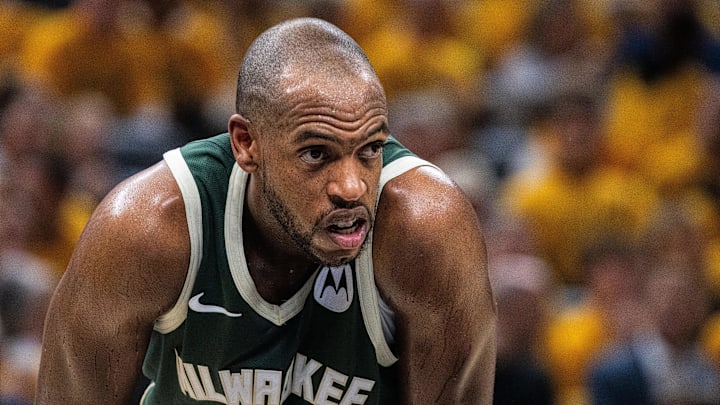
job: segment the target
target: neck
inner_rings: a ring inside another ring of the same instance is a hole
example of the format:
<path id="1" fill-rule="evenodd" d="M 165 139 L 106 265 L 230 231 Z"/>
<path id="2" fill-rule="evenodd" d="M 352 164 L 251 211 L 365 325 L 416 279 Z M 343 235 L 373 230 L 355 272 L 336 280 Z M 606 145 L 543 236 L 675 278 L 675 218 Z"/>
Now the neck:
<path id="1" fill-rule="evenodd" d="M 243 243 L 248 269 L 258 291 L 263 298 L 270 303 L 278 305 L 292 297 L 304 284 L 318 267 L 318 263 L 309 260 L 303 252 L 296 248 L 291 240 L 284 240 L 274 237 L 275 233 L 262 228 L 252 214 L 252 210 L 246 206 L 243 215 Z"/>

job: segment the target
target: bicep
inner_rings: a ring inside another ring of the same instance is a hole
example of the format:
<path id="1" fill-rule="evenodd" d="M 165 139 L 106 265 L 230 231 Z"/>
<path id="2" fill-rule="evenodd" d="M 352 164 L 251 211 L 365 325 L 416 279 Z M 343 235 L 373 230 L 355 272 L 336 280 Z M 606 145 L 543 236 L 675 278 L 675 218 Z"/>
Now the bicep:
<path id="1" fill-rule="evenodd" d="M 473 209 L 456 186 L 442 179 L 425 178 L 422 174 L 415 173 L 419 178 L 400 178 L 410 185 L 401 184 L 381 204 L 378 219 L 381 214 L 389 216 L 378 221 L 375 241 L 379 255 L 376 276 L 381 292 L 397 312 L 400 365 L 406 391 L 406 401 L 410 403 L 488 403 L 491 397 L 495 357 L 495 309 L 487 274 L 487 262 L 483 237 Z M 422 186 L 417 190 L 416 182 Z"/>
<path id="2" fill-rule="evenodd" d="M 115 194 L 102 203 L 88 224 L 76 248 L 68 268 L 55 292 L 47 315 L 38 391 L 38 403 L 121 403 L 131 393 L 139 374 L 154 320 L 174 303 L 182 286 L 184 269 L 187 265 L 183 254 L 184 238 L 170 234 L 161 236 L 158 232 L 168 227 L 167 213 L 158 215 L 157 205 L 145 198 L 141 191 L 124 190 L 145 202 L 123 205 L 123 193 Z M 173 255 L 166 251 L 165 244 L 177 245 L 177 254 Z"/>
<path id="3" fill-rule="evenodd" d="M 148 314 L 138 310 L 135 302 L 143 295 L 140 291 L 131 291 L 136 283 L 133 279 L 135 265 L 132 259 L 121 261 L 105 247 L 101 247 L 101 241 L 108 238 L 101 232 L 87 232 L 77 247 L 71 263 L 56 290 L 47 315 L 39 382 L 39 402 L 49 400 L 52 392 L 53 401 L 63 397 L 64 402 L 73 403 L 81 398 L 100 400 L 104 395 L 126 396 L 137 378 L 139 367 L 151 326 Z"/>

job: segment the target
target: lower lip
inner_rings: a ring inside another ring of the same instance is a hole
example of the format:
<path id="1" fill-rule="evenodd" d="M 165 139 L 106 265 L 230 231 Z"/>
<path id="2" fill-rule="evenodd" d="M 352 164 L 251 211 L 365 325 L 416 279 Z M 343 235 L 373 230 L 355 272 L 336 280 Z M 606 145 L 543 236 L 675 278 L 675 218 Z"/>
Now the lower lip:
<path id="1" fill-rule="evenodd" d="M 336 233 L 332 232 L 328 232 L 329 237 L 333 240 L 334 243 L 343 249 L 355 249 L 361 246 L 365 240 L 366 234 L 366 226 L 359 226 L 354 232 L 346 234 Z"/>

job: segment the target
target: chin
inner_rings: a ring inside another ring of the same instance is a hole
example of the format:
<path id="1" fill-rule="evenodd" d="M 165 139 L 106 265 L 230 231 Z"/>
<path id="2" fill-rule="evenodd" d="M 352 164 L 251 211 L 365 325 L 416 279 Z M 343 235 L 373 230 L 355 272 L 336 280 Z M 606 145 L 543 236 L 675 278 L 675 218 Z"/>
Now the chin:
<path id="1" fill-rule="evenodd" d="M 352 251 L 338 251 L 331 253 L 326 252 L 322 253 L 316 251 L 315 257 L 318 262 L 326 266 L 335 267 L 343 265 L 351 262 L 357 258 L 366 248 L 368 244 L 366 242 L 357 249 Z"/>
<path id="2" fill-rule="evenodd" d="M 355 259 L 359 254 L 359 252 L 353 255 L 338 255 L 316 253 L 314 256 L 314 260 L 322 264 L 323 266 L 334 267 L 340 266 L 349 263 Z"/>

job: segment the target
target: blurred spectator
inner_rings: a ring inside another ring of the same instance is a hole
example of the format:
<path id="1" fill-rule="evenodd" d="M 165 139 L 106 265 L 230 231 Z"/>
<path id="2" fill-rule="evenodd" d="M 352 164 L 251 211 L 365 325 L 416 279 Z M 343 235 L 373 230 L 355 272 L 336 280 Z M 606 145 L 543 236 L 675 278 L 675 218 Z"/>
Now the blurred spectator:
<path id="1" fill-rule="evenodd" d="M 112 180 L 116 183 L 148 167 L 162 159 L 163 153 L 183 144 L 183 129 L 169 114 L 167 110 L 148 108 L 133 115 L 115 121 L 109 131 L 108 144 L 108 152 L 114 163 L 116 171 Z"/>
<path id="2" fill-rule="evenodd" d="M 434 163 L 445 153 L 463 148 L 468 148 L 470 140 L 466 123 L 462 114 L 462 108 L 451 89 L 441 86 L 431 88 L 401 92 L 390 104 L 389 109 L 391 132 L 399 141 L 412 150 L 419 156 Z"/>
<path id="3" fill-rule="evenodd" d="M 54 152 L 58 141 L 56 103 L 45 92 L 33 87 L 27 87 L 16 94 L 1 116 L 0 129 L 0 186 L 2 190 L 0 202 L 4 214 L 0 249 L 10 247 L 29 251 L 50 263 L 57 275 L 64 271 L 89 212 L 77 213 L 67 204 L 66 193 L 69 177 L 69 165 Z"/>
<path id="4" fill-rule="evenodd" d="M 700 15 L 702 1 L 694 0 L 654 0 L 645 3 L 623 2 L 623 7 L 633 7 L 633 10 L 624 10 L 637 16 L 638 20 L 621 20 L 620 30 L 619 56 L 621 65 L 628 65 L 635 69 L 646 82 L 653 82 L 673 73 L 685 65 L 695 62 L 712 73 L 720 73 L 720 42 L 704 24 Z"/>
<path id="5" fill-rule="evenodd" d="M 14 164 L 11 169 L 12 173 L 6 182 L 2 203 L 9 222 L 16 226 L 10 226 L 2 232 L 11 234 L 12 238 L 4 239 L 13 245 L 27 250 L 50 263 L 55 274 L 62 274 L 66 268 L 75 245 L 89 213 L 82 213 L 82 218 L 78 219 L 72 216 L 78 214 L 69 204 L 65 194 L 68 178 L 68 169 L 63 161 L 54 156 L 39 154 Z"/>
<path id="6" fill-rule="evenodd" d="M 472 95 L 473 84 L 483 67 L 483 56 L 480 50 L 474 48 L 461 36 L 454 31 L 455 22 L 452 10 L 455 2 L 450 0 L 355 0 L 350 2 L 343 21 L 349 25 L 349 32 L 356 35 L 356 39 L 366 52 L 374 66 L 389 98 L 393 98 L 403 91 L 418 90 L 430 87 L 445 86 L 451 88 L 458 99 L 464 102 Z M 361 19 L 355 23 L 357 13 L 364 13 L 366 5 L 380 16 L 380 20 Z M 360 25 L 360 21 L 368 25 Z"/>
<path id="7" fill-rule="evenodd" d="M 57 280 L 52 274 L 46 264 L 26 252 L 5 249 L 0 252 L 0 324 L 2 328 L 2 335 L 0 339 L 0 404 L 33 404 L 34 390 L 39 363 L 44 315 Z"/>
<path id="8" fill-rule="evenodd" d="M 519 172 L 505 183 L 502 198 L 510 211 L 526 220 L 538 246 L 539 252 L 547 261 L 560 281 L 571 284 L 583 283 L 584 278 L 580 260 L 582 253 L 598 240 L 614 235 L 637 239 L 647 225 L 647 217 L 657 203 L 655 193 L 638 177 L 606 165 L 603 159 L 602 137 L 599 114 L 600 105 L 592 97 L 580 94 L 570 94 L 557 100 L 550 109 L 543 136 L 547 153 L 547 168 Z"/>
<path id="9" fill-rule="evenodd" d="M 70 7 L 49 15 L 37 22 L 29 32 L 21 53 L 22 68 L 27 80 L 40 81 L 62 97 L 76 96 L 85 92 L 98 92 L 105 95 L 118 113 L 127 113 L 148 100 L 147 90 L 151 85 L 153 79 L 147 75 L 146 67 L 136 49 L 132 48 L 121 24 L 121 13 L 124 0 L 74 0 Z"/>
<path id="10" fill-rule="evenodd" d="M 490 158 L 500 176 L 505 177 L 526 166 L 528 159 L 532 159 L 528 132 L 538 113 L 558 97 L 571 92 L 590 91 L 601 88 L 607 66 L 607 51 L 591 38 L 586 16 L 582 13 L 580 0 L 546 0 L 539 3 L 531 14 L 522 40 L 499 56 L 496 64 L 487 71 L 482 90 L 481 103 L 487 111 L 488 123 L 477 136 L 482 149 Z"/>
<path id="11" fill-rule="evenodd" d="M 708 160 L 705 168 L 708 172 L 704 179 L 711 193 L 716 197 L 720 197 L 720 75 L 709 81 L 702 98 L 702 102 L 699 106 L 698 117 L 698 130 L 697 134 L 701 145 L 706 152 L 703 156 Z"/>
<path id="12" fill-rule="evenodd" d="M 662 262 L 669 266 L 690 266 L 694 269 L 698 269 L 712 300 L 716 304 L 720 303 L 720 275 L 716 269 L 720 263 L 720 259 L 717 255 L 717 233 L 712 232 L 717 223 L 717 212 L 708 207 L 703 207 L 697 203 L 696 198 L 688 198 L 680 200 L 664 200 L 658 210 L 650 215 L 650 225 L 643 239 L 649 256 L 654 260 Z"/>
<path id="13" fill-rule="evenodd" d="M 697 218 L 693 217 L 688 207 L 678 203 L 666 200 L 649 218 L 651 219 L 650 225 L 643 239 L 649 256 L 655 261 L 668 266 L 688 266 L 698 270 L 702 276 L 705 262 L 704 251 L 706 244 Z"/>
<path id="14" fill-rule="evenodd" d="M 18 55 L 28 30 L 32 25 L 33 20 L 41 15 L 41 11 L 22 2 L 8 1 L 0 1 L 0 77 L 5 75 L 17 73 L 18 65 Z"/>
<path id="15" fill-rule="evenodd" d="M 115 117 L 108 101 L 101 94 L 87 94 L 63 101 L 62 118 L 58 124 L 60 141 L 56 145 L 57 155 L 69 165 L 68 198 L 74 199 L 79 206 L 86 205 L 86 209 L 92 210 L 95 206 L 115 184 L 116 163 L 110 157 L 108 149 L 112 134 L 110 130 L 114 124 Z"/>
<path id="16" fill-rule="evenodd" d="M 538 253 L 537 246 L 528 224 L 524 219 L 513 215 L 506 210 L 501 206 L 495 206 L 491 213 L 490 220 L 486 225 L 486 241 L 489 261 L 493 261 L 495 257 L 516 256 L 526 256 L 537 257 Z M 558 287 L 556 284 L 557 279 L 552 273 L 551 269 L 547 267 L 551 274 L 547 277 L 552 281 L 550 286 L 554 289 Z"/>
<path id="17" fill-rule="evenodd" d="M 491 167 L 483 155 L 471 147 L 469 128 L 469 120 L 463 116 L 463 107 L 451 89 L 439 86 L 434 88 L 402 92 L 390 104 L 391 132 L 398 140 L 419 156 L 436 164 L 458 183 L 474 205 L 482 222 L 488 219 L 494 204 L 494 196 L 496 192 L 497 180 Z"/>
<path id="18" fill-rule="evenodd" d="M 720 277 L 717 269 L 720 264 L 720 258 L 717 254 L 717 235 L 707 231 L 707 219 L 698 214 L 698 209 L 685 201 L 665 201 L 658 211 L 651 216 L 651 224 L 644 239 L 647 252 L 653 263 L 675 268 L 690 268 L 695 275 L 701 279 L 703 285 L 702 294 L 707 294 L 710 302 L 716 309 L 720 298 Z M 720 370 L 720 313 L 716 312 L 704 321 L 699 339 L 700 343 Z"/>
<path id="19" fill-rule="evenodd" d="M 554 404 L 554 393 L 549 374 L 540 359 L 538 351 L 539 338 L 545 327 L 545 312 L 551 289 L 550 273 L 543 261 L 530 255 L 509 254 L 492 258 L 489 262 L 490 276 L 498 308 L 498 339 L 496 373 L 493 404 Z"/>
<path id="20" fill-rule="evenodd" d="M 711 202 L 716 219 L 720 217 L 720 77 L 712 81 L 706 92 L 705 98 L 699 114 L 699 137 L 705 151 L 705 169 L 701 186 L 703 194 Z M 712 229 L 707 252 L 708 278 L 712 284 L 712 289 L 715 296 L 720 299 L 720 219 L 718 219 Z"/>
<path id="21" fill-rule="evenodd" d="M 642 318 L 640 313 L 641 261 L 642 257 L 633 246 L 621 240 L 599 241 L 585 252 L 582 264 L 583 271 L 586 276 L 583 288 L 572 292 L 570 296 L 563 297 L 558 311 L 551 316 L 544 344 L 549 367 L 557 393 L 558 404 L 579 405 L 588 403 L 587 378 L 590 367 L 602 350 L 615 343 L 624 341 L 630 336 Z"/>
<path id="22" fill-rule="evenodd" d="M 697 136 L 698 111 L 704 102 L 704 91 L 720 72 L 720 40 L 704 27 L 698 13 L 698 0 L 657 0 L 652 2 L 624 2 L 627 8 L 618 11 L 620 37 L 613 75 L 609 80 L 608 102 L 606 123 L 608 136 L 607 141 L 609 155 L 613 162 L 641 174 L 664 195 L 682 193 L 684 188 L 702 179 L 703 147 Z"/>
<path id="23" fill-rule="evenodd" d="M 27 80 L 39 80 L 63 98 L 79 96 L 88 93 L 100 93 L 109 100 L 117 115 L 130 115 L 147 106 L 168 109 L 175 119 L 191 130 L 205 132 L 218 127 L 206 121 L 205 108 L 217 91 L 223 77 L 221 54 L 207 44 L 215 44 L 214 39 L 207 39 L 208 30 L 193 30 L 193 24 L 202 18 L 196 16 L 196 10 L 180 0 L 155 1 L 151 2 L 124 0 L 74 0 L 69 8 L 51 15 L 34 25 L 21 52 L 21 59 Z"/>
<path id="24" fill-rule="evenodd" d="M 717 369 L 720 370 L 720 311 L 716 310 L 710 314 L 703 324 L 700 334 L 699 340 L 702 348 L 711 360 Z"/>
<path id="25" fill-rule="evenodd" d="M 698 334 L 707 316 L 709 308 L 708 294 L 696 269 L 683 267 L 659 267 L 650 273 L 644 292 L 646 306 L 651 322 L 650 327 L 638 334 L 630 341 L 616 347 L 598 362 L 591 374 L 591 388 L 594 404 L 720 404 L 720 374 L 699 346 Z"/>
<path id="26" fill-rule="evenodd" d="M 33 233 L 36 214 L 27 199 L 15 184 L 2 181 L 0 185 L 0 404 L 31 404 L 33 399 L 35 380 L 39 364 L 41 342 L 44 317 L 50 295 L 56 284 L 58 276 L 51 263 L 31 251 L 37 240 Z M 11 180 L 22 179 L 32 183 L 32 176 L 26 177 L 13 171 Z"/>
<path id="27" fill-rule="evenodd" d="M 130 47 L 143 66 L 143 74 L 147 79 L 149 100 L 131 113 L 135 114 L 151 105 L 155 109 L 162 108 L 168 110 L 171 117 L 183 130 L 184 140 L 190 140 L 208 136 L 225 129 L 227 116 L 220 122 L 214 122 L 210 107 L 225 81 L 233 82 L 236 74 L 226 78 L 226 67 L 223 58 L 227 50 L 221 48 L 221 36 L 215 28 L 219 21 L 191 2 L 180 0 L 164 0 L 160 1 L 141 1 L 129 2 L 135 7 L 127 7 L 125 19 L 136 22 L 126 35 Z M 226 103 L 231 104 L 232 99 L 226 99 Z"/>
<path id="28" fill-rule="evenodd" d="M 486 0 L 482 1 L 459 1 L 455 14 L 458 26 L 458 31 L 467 39 L 471 46 L 484 53 L 490 67 L 494 66 L 503 56 L 521 43 L 524 39 L 527 28 L 538 3 L 537 1 L 525 0 Z"/>
<path id="29" fill-rule="evenodd" d="M 6 104 L 0 112 L 0 178 L 10 175 L 9 167 L 16 163 L 34 155 L 50 153 L 56 140 L 56 135 L 54 124 L 56 118 L 54 101 L 42 88 L 34 86 L 24 86 L 9 83 L 6 92 Z"/>

